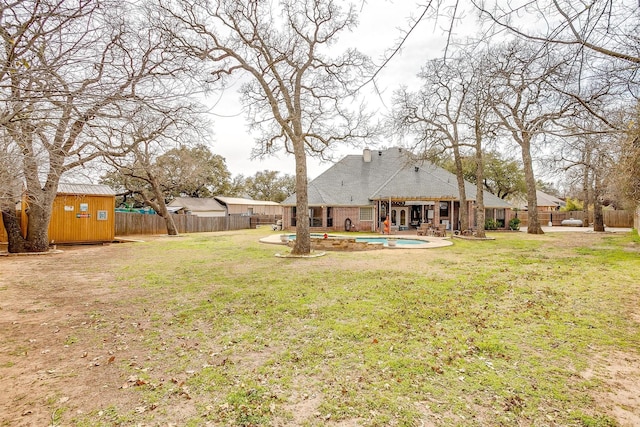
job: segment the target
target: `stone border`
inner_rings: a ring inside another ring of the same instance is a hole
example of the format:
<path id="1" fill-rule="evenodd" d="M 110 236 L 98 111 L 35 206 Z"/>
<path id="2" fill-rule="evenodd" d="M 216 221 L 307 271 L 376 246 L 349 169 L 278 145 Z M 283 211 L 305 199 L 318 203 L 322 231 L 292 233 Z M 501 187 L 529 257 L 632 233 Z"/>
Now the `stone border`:
<path id="1" fill-rule="evenodd" d="M 294 258 L 299 259 L 310 258 L 314 258 L 321 257 L 326 255 L 326 252 L 316 252 L 312 251 L 312 253 L 307 255 L 296 255 L 289 253 L 276 253 L 275 256 L 281 258 Z"/>
<path id="2" fill-rule="evenodd" d="M 352 235 L 338 234 L 331 234 L 331 236 L 345 238 L 368 237 L 391 237 L 397 240 L 405 239 L 416 240 L 422 240 L 426 243 L 422 244 L 407 245 L 391 247 L 386 246 L 382 249 L 426 249 L 443 247 L 453 245 L 453 243 L 449 237 L 418 236 L 406 235 L 395 235 L 365 234 Z M 287 245 L 287 243 L 281 241 L 280 236 L 283 232 L 279 232 L 262 238 L 258 240 L 262 243 L 282 245 Z M 376 250 L 375 243 L 373 243 L 371 249 L 372 250 Z M 288 234 L 295 234 L 293 233 L 285 233 Z M 378 244 L 379 249 L 380 244 Z"/>

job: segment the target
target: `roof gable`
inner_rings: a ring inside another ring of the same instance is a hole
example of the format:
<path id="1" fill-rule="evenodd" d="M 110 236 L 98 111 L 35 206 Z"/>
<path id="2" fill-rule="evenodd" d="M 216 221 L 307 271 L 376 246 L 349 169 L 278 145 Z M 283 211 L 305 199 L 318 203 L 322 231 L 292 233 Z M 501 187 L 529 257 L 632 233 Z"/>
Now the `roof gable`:
<path id="1" fill-rule="evenodd" d="M 225 207 L 221 205 L 218 201 L 213 198 L 201 198 L 181 197 L 177 197 L 168 204 L 168 206 L 178 206 L 186 208 L 192 212 L 215 211 L 225 211 Z"/>
<path id="2" fill-rule="evenodd" d="M 407 200 L 459 200 L 459 192 L 455 175 L 429 162 L 414 160 L 410 152 L 397 147 L 384 150 L 372 150 L 370 162 L 365 161 L 363 155 L 349 155 L 345 157 L 309 183 L 308 190 L 309 205 L 352 206 L 362 206 L 371 205 L 373 200 L 385 200 L 389 198 Z M 511 206 L 505 201 L 484 190 L 485 207 L 507 208 Z M 473 201 L 476 196 L 476 186 L 467 182 L 465 188 L 467 199 Z M 283 201 L 281 205 L 296 205 L 295 194 Z"/>

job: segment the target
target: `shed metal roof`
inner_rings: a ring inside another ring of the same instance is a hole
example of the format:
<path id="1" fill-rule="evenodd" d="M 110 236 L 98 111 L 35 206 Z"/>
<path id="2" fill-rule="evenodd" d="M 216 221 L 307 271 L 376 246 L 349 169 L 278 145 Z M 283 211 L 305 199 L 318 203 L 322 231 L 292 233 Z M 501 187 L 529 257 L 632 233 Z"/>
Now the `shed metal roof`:
<path id="1" fill-rule="evenodd" d="M 98 184 L 72 183 L 67 183 L 61 182 L 58 184 L 57 193 L 60 194 L 73 194 L 92 195 L 96 195 L 115 196 L 116 192 L 110 187 L 106 185 Z"/>

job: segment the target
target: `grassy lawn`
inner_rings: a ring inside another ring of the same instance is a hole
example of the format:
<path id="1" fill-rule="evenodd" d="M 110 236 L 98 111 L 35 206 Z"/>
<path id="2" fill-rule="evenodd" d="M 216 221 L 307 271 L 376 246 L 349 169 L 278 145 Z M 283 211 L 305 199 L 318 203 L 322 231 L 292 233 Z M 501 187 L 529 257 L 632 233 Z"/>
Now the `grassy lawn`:
<path id="1" fill-rule="evenodd" d="M 256 242 L 268 232 L 263 229 L 231 233 L 198 234 L 118 246 L 113 250 L 126 252 L 110 264 L 115 280 L 108 286 L 121 297 L 112 306 L 89 313 L 101 322 L 89 330 L 77 330 L 65 345 L 80 348 L 116 339 L 122 346 L 113 363 L 122 386 L 109 392 L 127 399 L 103 404 L 87 412 L 63 414 L 70 424 L 80 426 L 142 425 L 231 426 L 285 425 L 388 426 L 617 426 L 608 401 L 600 400 L 611 388 L 602 375 L 607 360 L 617 354 L 640 354 L 640 327 L 637 304 L 640 293 L 640 240 L 632 235 L 555 233 L 532 237 L 523 233 L 496 233 L 492 242 L 456 240 L 453 246 L 437 249 L 333 253 L 314 259 L 285 259 L 273 257 L 284 248 Z"/>

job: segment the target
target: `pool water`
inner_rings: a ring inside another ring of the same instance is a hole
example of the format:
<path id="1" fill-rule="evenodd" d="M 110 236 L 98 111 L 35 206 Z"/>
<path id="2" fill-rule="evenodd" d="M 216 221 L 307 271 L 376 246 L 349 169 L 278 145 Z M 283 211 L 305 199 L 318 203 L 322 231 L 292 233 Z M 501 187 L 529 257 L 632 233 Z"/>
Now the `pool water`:
<path id="1" fill-rule="evenodd" d="M 358 237 L 355 242 L 382 243 L 386 245 L 388 244 L 388 238 L 384 237 Z M 423 240 L 413 239 L 397 238 L 396 241 L 397 245 L 408 245 L 425 244 L 429 242 Z"/>
<path id="2" fill-rule="evenodd" d="M 388 246 L 388 237 L 355 237 L 356 242 L 381 243 L 386 246 Z M 414 245 L 425 244 L 430 242 L 424 240 L 404 238 L 396 238 L 396 245 L 401 246 L 408 245 L 406 246 Z M 312 233 L 311 236 L 313 238 L 322 238 L 325 236 L 322 234 L 318 234 Z M 295 240 L 296 236 L 297 235 L 293 234 L 288 236 L 290 240 Z M 335 235 L 333 236 L 329 235 L 329 237 L 335 237 Z"/>

